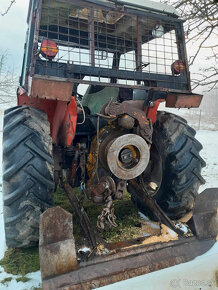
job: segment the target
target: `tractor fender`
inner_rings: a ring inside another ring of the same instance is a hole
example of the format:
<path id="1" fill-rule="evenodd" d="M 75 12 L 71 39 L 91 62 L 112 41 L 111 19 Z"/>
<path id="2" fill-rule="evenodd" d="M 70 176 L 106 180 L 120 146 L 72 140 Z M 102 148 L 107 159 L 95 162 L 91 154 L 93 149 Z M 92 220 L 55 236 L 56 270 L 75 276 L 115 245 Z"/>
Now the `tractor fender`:
<path id="1" fill-rule="evenodd" d="M 50 124 L 51 134 L 53 144 L 61 145 L 66 146 L 71 146 L 73 140 L 75 136 L 76 131 L 77 115 L 77 104 L 74 96 L 72 96 L 70 101 L 52 100 L 37 98 L 30 96 L 29 97 L 27 93 L 21 94 L 18 89 L 17 99 L 18 105 L 21 106 L 26 105 L 43 111 L 47 114 Z"/>

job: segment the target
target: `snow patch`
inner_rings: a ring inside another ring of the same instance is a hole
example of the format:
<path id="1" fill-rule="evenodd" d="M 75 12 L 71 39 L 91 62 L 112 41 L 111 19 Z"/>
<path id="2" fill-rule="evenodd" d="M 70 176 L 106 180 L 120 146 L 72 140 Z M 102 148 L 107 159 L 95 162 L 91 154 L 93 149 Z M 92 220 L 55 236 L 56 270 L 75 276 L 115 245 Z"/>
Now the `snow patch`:
<path id="1" fill-rule="evenodd" d="M 31 290 L 35 288 L 41 288 L 41 275 L 40 271 L 35 272 L 31 273 L 25 275 L 25 277 L 29 278 L 30 280 L 26 282 L 25 283 L 20 281 L 18 282 L 17 283 L 16 279 L 21 277 L 21 275 L 13 275 L 5 272 L 3 268 L 1 267 L 0 266 L 0 290 L 6 290 L 4 289 L 12 290 L 16 289 L 17 290 L 22 290 L 26 289 Z M 2 284 L 1 281 L 5 279 L 6 278 L 11 278 L 13 279 L 9 282 L 4 283 L 6 284 Z"/>
<path id="2" fill-rule="evenodd" d="M 78 253 L 85 253 L 89 252 L 90 254 L 91 250 L 91 249 L 87 247 L 82 247 L 84 248 L 80 248 L 78 251 Z"/>
<path id="3" fill-rule="evenodd" d="M 173 231 L 174 230 L 168 229 L 168 230 L 168 235 L 169 235 L 174 238 L 178 235 Z"/>
<path id="4" fill-rule="evenodd" d="M 176 223 L 175 226 L 183 231 L 185 234 L 188 233 L 188 229 L 186 225 L 182 223 Z"/>
<path id="5" fill-rule="evenodd" d="M 139 212 L 139 216 L 142 217 L 140 218 L 146 221 L 150 221 L 150 219 L 141 212 L 139 210 L 138 214 Z"/>

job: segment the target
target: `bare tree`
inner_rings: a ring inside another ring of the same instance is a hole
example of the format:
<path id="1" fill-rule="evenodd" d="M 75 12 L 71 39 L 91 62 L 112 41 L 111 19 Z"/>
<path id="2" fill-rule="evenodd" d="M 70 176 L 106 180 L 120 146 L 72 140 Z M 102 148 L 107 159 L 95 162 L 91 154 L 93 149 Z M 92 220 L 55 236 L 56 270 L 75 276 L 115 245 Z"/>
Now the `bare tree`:
<path id="1" fill-rule="evenodd" d="M 7 52 L 1 53 L 0 51 L 0 104 L 12 104 L 15 102 L 16 98 L 16 90 L 18 86 L 17 77 L 14 73 L 14 72 L 13 68 L 10 68 L 6 65 L 7 61 Z"/>
<path id="2" fill-rule="evenodd" d="M 209 66 L 205 68 L 200 69 L 197 77 L 193 79 L 193 89 L 200 85 L 203 86 L 207 86 L 210 90 L 218 86 L 218 81 L 218 37 L 218 0 L 163 0 L 161 1 L 174 6 L 180 14 L 182 18 L 186 21 L 184 26 L 185 30 L 187 43 L 190 43 L 194 45 L 192 48 L 193 52 L 189 60 L 189 65 L 192 65 L 195 61 L 200 52 L 204 50 L 207 55 L 207 59 Z"/>
<path id="3" fill-rule="evenodd" d="M 9 11 L 12 6 L 15 2 L 15 0 L 11 0 L 11 1 L 7 8 L 4 12 L 0 12 L 1 16 L 5 16 Z"/>

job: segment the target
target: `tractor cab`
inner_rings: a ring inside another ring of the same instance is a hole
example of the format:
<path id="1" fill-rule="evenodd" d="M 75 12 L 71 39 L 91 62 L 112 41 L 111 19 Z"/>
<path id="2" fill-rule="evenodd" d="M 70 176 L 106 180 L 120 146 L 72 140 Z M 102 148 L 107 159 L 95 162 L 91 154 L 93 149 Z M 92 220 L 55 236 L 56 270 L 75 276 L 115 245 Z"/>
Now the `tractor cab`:
<path id="1" fill-rule="evenodd" d="M 165 100 L 171 95 L 167 105 L 174 107 L 179 94 L 191 94 L 189 74 L 184 38 L 183 23 L 174 8 L 165 4 L 148 1 L 115 1 L 109 0 L 67 1 L 31 0 L 29 8 L 28 21 L 29 26 L 20 85 L 33 97 L 52 99 L 70 100 L 72 93 L 78 94 L 78 85 L 84 97 L 82 103 L 89 108 L 92 114 L 99 112 L 102 105 L 112 99 L 118 101 L 147 98 L 148 91 L 165 92 L 162 96 Z"/>

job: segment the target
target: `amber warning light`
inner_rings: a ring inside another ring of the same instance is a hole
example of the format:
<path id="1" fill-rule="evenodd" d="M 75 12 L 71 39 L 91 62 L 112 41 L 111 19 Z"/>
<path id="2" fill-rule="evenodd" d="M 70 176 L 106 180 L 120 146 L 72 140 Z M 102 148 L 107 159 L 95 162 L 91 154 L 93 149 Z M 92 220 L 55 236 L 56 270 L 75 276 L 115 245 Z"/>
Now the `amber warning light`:
<path id="1" fill-rule="evenodd" d="M 172 71 L 173 74 L 175 75 L 179 75 L 185 71 L 185 65 L 183 61 L 179 60 L 178 60 L 174 62 L 171 67 Z"/>
<path id="2" fill-rule="evenodd" d="M 43 57 L 47 58 L 48 59 L 52 59 L 56 56 L 58 52 L 58 48 L 56 43 L 54 41 L 48 40 L 43 40 L 41 44 L 41 48 L 40 51 Z"/>

